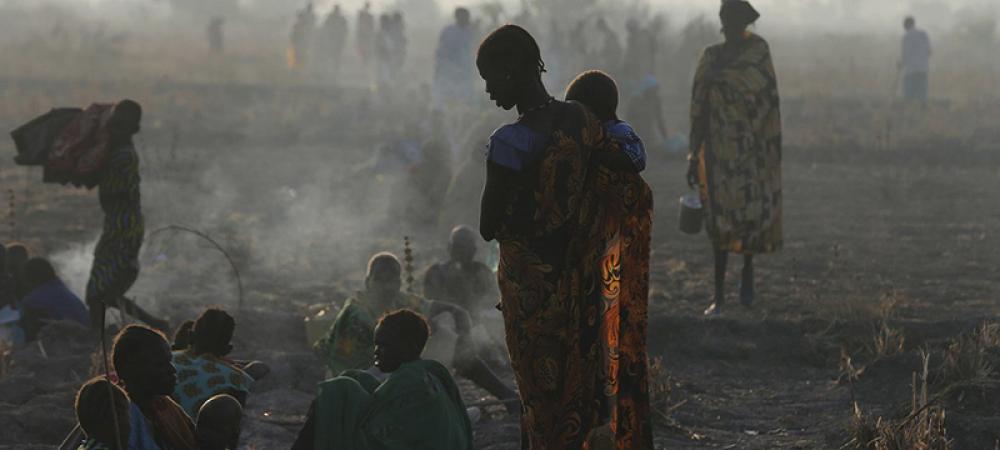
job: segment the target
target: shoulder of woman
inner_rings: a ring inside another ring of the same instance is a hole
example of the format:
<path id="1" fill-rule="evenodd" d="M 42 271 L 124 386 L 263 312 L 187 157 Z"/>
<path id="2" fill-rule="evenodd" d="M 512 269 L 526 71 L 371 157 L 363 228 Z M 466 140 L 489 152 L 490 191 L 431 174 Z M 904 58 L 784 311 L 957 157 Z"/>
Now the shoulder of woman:
<path id="1" fill-rule="evenodd" d="M 496 164 L 515 170 L 521 170 L 526 156 L 534 150 L 536 139 L 536 132 L 524 125 L 515 123 L 502 126 L 493 132 L 489 140 L 487 151 L 487 159 Z"/>
<path id="2" fill-rule="evenodd" d="M 709 46 L 704 49 L 702 54 L 702 58 L 712 57 L 722 50 L 724 43 L 718 43 Z"/>
<path id="3" fill-rule="evenodd" d="M 513 147 L 520 150 L 526 150 L 530 148 L 531 142 L 534 136 L 535 132 L 528 127 L 518 123 L 513 123 L 504 125 L 497 129 L 491 134 L 490 141 L 490 146 L 503 145 Z"/>
<path id="4" fill-rule="evenodd" d="M 755 33 L 750 33 L 750 34 L 747 40 L 751 46 L 765 50 L 769 50 L 769 44 L 764 38 L 759 35 Z"/>

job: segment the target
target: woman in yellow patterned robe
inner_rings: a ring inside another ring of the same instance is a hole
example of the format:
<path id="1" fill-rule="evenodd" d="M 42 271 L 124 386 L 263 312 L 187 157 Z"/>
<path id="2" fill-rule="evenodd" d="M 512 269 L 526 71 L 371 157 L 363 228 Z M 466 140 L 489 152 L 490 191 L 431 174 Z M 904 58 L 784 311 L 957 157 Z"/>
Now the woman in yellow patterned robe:
<path id="1" fill-rule="evenodd" d="M 498 274 L 507 343 L 522 402 L 521 432 L 523 449 L 565 450 L 588 448 L 595 436 L 612 436 L 616 450 L 652 449 L 647 373 L 646 334 L 652 195 L 648 186 L 635 171 L 618 171 L 599 164 L 602 152 L 622 152 L 605 133 L 598 120 L 580 104 L 555 101 L 547 92 L 540 78 L 544 68 L 536 42 L 523 28 L 507 24 L 493 32 L 480 47 L 477 64 L 492 99 L 504 110 L 518 108 L 520 119 L 496 130 L 489 140 L 486 187 L 483 195 L 480 230 L 485 239 L 500 241 L 500 263 Z"/>
<path id="2" fill-rule="evenodd" d="M 699 186 L 705 213 L 705 225 L 715 252 L 715 302 L 705 311 L 706 315 L 719 315 L 725 298 L 724 287 L 728 253 L 745 255 L 739 294 L 742 303 L 748 307 L 754 299 L 753 255 L 777 251 L 782 247 L 781 124 L 776 78 L 767 41 L 745 29 L 760 16 L 747 1 L 725 0 L 720 12 L 726 42 L 705 49 L 695 76 L 691 108 L 691 149 L 688 182 L 691 187 Z"/>

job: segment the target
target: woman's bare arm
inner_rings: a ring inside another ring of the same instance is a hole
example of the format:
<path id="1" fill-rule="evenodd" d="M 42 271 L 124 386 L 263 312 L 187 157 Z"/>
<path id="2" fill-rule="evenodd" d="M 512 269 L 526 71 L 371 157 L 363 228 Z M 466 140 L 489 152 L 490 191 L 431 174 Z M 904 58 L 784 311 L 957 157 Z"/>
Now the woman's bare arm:
<path id="1" fill-rule="evenodd" d="M 515 171 L 488 161 L 486 183 L 481 202 L 480 233 L 485 240 L 490 241 L 494 239 L 503 219 L 506 197 L 511 185 Z"/>

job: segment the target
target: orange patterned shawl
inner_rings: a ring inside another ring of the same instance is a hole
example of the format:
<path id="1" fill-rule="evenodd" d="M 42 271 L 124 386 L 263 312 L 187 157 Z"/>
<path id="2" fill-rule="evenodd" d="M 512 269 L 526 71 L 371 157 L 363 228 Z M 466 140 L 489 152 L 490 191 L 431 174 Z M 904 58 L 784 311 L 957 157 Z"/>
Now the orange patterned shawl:
<path id="1" fill-rule="evenodd" d="M 649 252 L 652 215 L 652 192 L 638 174 L 618 172 L 590 164 L 592 152 L 621 151 L 611 142 L 596 119 L 580 109 L 581 114 L 570 114 L 550 137 L 549 145 L 541 160 L 519 174 L 521 188 L 509 194 L 505 222 L 498 233 L 501 252 L 499 274 L 507 342 L 523 404 L 522 439 L 523 448 L 554 450 L 586 448 L 587 435 L 594 429 L 609 423 L 618 449 L 652 449 L 652 432 L 649 413 L 646 345 Z"/>

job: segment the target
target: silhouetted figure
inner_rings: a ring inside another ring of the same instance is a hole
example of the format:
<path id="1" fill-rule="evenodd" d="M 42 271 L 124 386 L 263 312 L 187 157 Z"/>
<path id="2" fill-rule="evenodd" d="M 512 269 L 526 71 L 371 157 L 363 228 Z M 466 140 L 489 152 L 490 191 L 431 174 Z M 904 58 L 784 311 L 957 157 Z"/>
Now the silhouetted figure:
<path id="1" fill-rule="evenodd" d="M 599 17 L 596 23 L 596 29 L 600 33 L 599 46 L 597 52 L 599 63 L 602 69 L 612 74 L 617 73 L 622 69 L 622 59 L 624 55 L 624 49 L 618 36 L 612 28 L 608 24 L 604 17 Z"/>
<path id="2" fill-rule="evenodd" d="M 490 98 L 505 110 L 517 109 L 519 120 L 496 129 L 488 146 L 486 185 L 482 199 L 480 231 L 485 240 L 498 240 L 500 247 L 499 281 L 508 348 L 525 412 L 521 419 L 522 447 L 555 450 L 583 448 L 591 431 L 615 423 L 618 448 L 652 449 L 652 430 L 647 387 L 646 327 L 652 192 L 634 171 L 615 170 L 590 162 L 597 154 L 622 151 L 603 133 L 600 122 L 580 104 L 555 101 L 541 79 L 545 66 L 536 40 L 521 27 L 506 24 L 493 32 L 481 43 L 476 62 Z"/>
<path id="3" fill-rule="evenodd" d="M 656 143 L 662 142 L 669 137 L 669 132 L 663 112 L 663 104 L 660 91 L 661 86 L 655 76 L 648 73 L 634 84 L 628 99 L 625 118 L 631 122 L 639 134 L 647 137 L 648 141 Z"/>
<path id="4" fill-rule="evenodd" d="M 389 39 L 392 44 L 392 50 L 390 58 L 392 64 L 394 79 L 398 79 L 405 65 L 408 53 L 408 41 L 406 27 L 406 22 L 402 12 L 397 11 L 391 15 L 391 25 L 389 35 Z"/>
<path id="5" fill-rule="evenodd" d="M 131 300 L 124 297 L 139 275 L 139 253 L 143 242 L 145 230 L 140 198 L 139 158 L 132 140 L 133 136 L 139 132 L 143 109 L 135 101 L 123 100 L 116 105 L 108 124 L 109 139 L 107 160 L 98 187 L 100 203 L 105 218 L 101 236 L 96 247 L 85 298 L 91 314 L 91 327 L 103 326 L 105 307 L 114 307 L 156 328 L 163 330 L 169 328 L 168 324 L 139 307 Z"/>
<path id="6" fill-rule="evenodd" d="M 782 246 L 781 124 L 777 83 L 768 45 L 764 39 L 745 30 L 760 17 L 748 1 L 728 0 L 721 6 L 720 15 L 726 42 L 706 48 L 695 76 L 691 107 L 690 162 L 687 176 L 689 185 L 700 189 L 705 217 L 705 225 L 715 256 L 715 294 L 713 303 L 704 313 L 711 316 L 720 314 L 725 300 L 724 290 L 727 261 L 730 252 L 745 255 L 739 294 L 740 302 L 748 306 L 755 300 L 753 255 L 778 251 Z"/>
<path id="7" fill-rule="evenodd" d="M 435 52 L 434 93 L 433 103 L 435 107 L 442 107 L 469 102 L 475 90 L 475 68 L 473 58 L 473 43 L 476 38 L 476 31 L 470 21 L 470 13 L 466 8 L 458 7 L 454 14 L 455 22 L 445 27 L 440 34 L 437 48 Z"/>
<path id="8" fill-rule="evenodd" d="M 125 391 L 102 376 L 89 380 L 78 390 L 75 401 L 76 416 L 84 435 L 84 439 L 78 448 L 83 449 L 95 449 L 124 450 L 129 447 L 131 434 L 130 403 Z"/>
<path id="9" fill-rule="evenodd" d="M 473 441 L 471 423 L 459 390 L 448 369 L 437 361 L 420 359 L 430 333 L 427 321 L 422 315 L 403 308 L 381 316 L 373 330 L 374 366 L 389 376 L 383 382 L 368 372 L 350 370 L 320 384 L 318 394 L 307 415 L 307 420 L 293 445 L 292 450 L 329 449 L 446 449 L 465 450 L 472 449 Z"/>
<path id="10" fill-rule="evenodd" d="M 207 400 L 199 410 L 197 416 L 196 437 L 200 450 L 238 450 L 243 408 L 239 401 L 230 395 L 221 394 L 214 396 Z"/>
<path id="11" fill-rule="evenodd" d="M 309 57 L 308 53 L 312 47 L 312 40 L 316 25 L 316 17 L 313 9 L 313 5 L 310 1 L 303 10 L 299 11 L 290 34 L 290 44 L 288 62 L 291 69 L 300 69 L 307 66 Z"/>
<path id="12" fill-rule="evenodd" d="M 20 279 L 21 270 L 29 258 L 29 252 L 25 245 L 18 243 L 11 243 L 6 249 L 6 256 L 5 261 L 6 273 L 8 274 L 13 285 L 12 291 L 14 300 L 19 301 L 23 296 L 27 294 L 27 288 Z"/>
<path id="13" fill-rule="evenodd" d="M 215 17 L 210 22 L 206 31 L 210 51 L 214 53 L 219 54 L 224 51 L 224 19 L 220 17 Z"/>
<path id="14" fill-rule="evenodd" d="M 449 302 L 461 306 L 474 315 L 484 309 L 494 307 L 500 298 L 495 275 L 486 265 L 475 259 L 480 238 L 471 228 L 463 225 L 455 227 L 450 234 L 448 245 L 449 259 L 432 265 L 424 275 L 423 290 L 425 298 Z"/>
<path id="15" fill-rule="evenodd" d="M 401 15 L 389 14 L 381 14 L 379 18 L 379 27 L 375 40 L 376 70 L 376 82 L 380 91 L 387 91 L 395 86 L 400 76 L 406 53 L 405 25 Z"/>
<path id="16" fill-rule="evenodd" d="M 372 331 L 378 318 L 387 313 L 399 309 L 412 309 L 433 318 L 443 314 L 451 314 L 455 323 L 453 333 L 457 334 L 459 345 L 455 348 L 454 364 L 458 373 L 476 383 L 498 398 L 509 399 L 516 397 L 516 393 L 502 382 L 476 354 L 477 350 L 474 345 L 468 345 L 471 341 L 472 322 L 469 313 L 459 306 L 445 302 L 429 300 L 402 291 L 402 268 L 397 258 L 389 253 L 380 253 L 373 256 L 369 262 L 365 284 L 365 289 L 346 301 L 326 337 L 317 344 L 317 350 L 326 358 L 330 374 L 336 375 L 350 369 L 365 370 L 372 367 L 375 348 L 372 338 Z"/>
<path id="17" fill-rule="evenodd" d="M 924 30 L 916 28 L 915 19 L 908 16 L 904 21 L 905 33 L 902 42 L 902 52 L 899 67 L 902 78 L 902 88 L 904 100 L 921 103 L 926 103 L 928 92 L 931 49 L 931 43 L 928 35 Z"/>
<path id="18" fill-rule="evenodd" d="M 319 49 L 328 59 L 328 63 L 331 73 L 336 74 L 340 72 L 340 68 L 343 63 L 343 51 L 346 46 L 349 33 L 349 27 L 347 19 L 342 13 L 340 5 L 338 3 L 327 16 L 323 25 L 324 43 Z"/>
<path id="19" fill-rule="evenodd" d="M 203 403 L 215 395 L 224 394 L 230 395 L 244 404 L 254 379 L 234 363 L 226 358 L 233 348 L 230 343 L 235 329 L 235 320 L 227 313 L 220 309 L 208 309 L 195 321 L 191 333 L 191 346 L 186 349 L 173 351 L 172 360 L 179 373 L 177 385 L 172 396 L 185 410 L 190 416 L 195 417 Z"/>
<path id="20" fill-rule="evenodd" d="M 597 153 L 594 160 L 614 169 L 640 172 L 645 169 L 647 157 L 644 144 L 630 124 L 618 118 L 617 109 L 619 94 L 617 85 L 613 78 L 601 71 L 593 70 L 582 73 L 575 78 L 566 89 L 565 97 L 566 101 L 577 101 L 587 107 L 600 121 L 606 133 L 622 151 L 618 152 Z"/>
<path id="21" fill-rule="evenodd" d="M 29 341 L 36 339 L 38 332 L 47 322 L 65 320 L 73 321 L 85 327 L 90 327 L 90 318 L 86 307 L 79 297 L 69 290 L 56 274 L 54 269 L 48 261 L 42 258 L 32 258 L 25 263 L 20 277 L 29 292 L 20 301 L 23 315 L 21 321 L 22 326 Z"/>
<path id="22" fill-rule="evenodd" d="M 193 421 L 170 396 L 174 391 L 177 380 L 177 372 L 172 363 L 170 347 L 166 339 L 160 332 L 139 325 L 129 325 L 115 336 L 112 353 L 113 367 L 121 381 L 130 401 L 129 407 L 129 421 L 130 435 L 127 448 L 149 449 L 153 448 L 196 449 L 197 445 Z"/>
<path id="23" fill-rule="evenodd" d="M 375 18 L 371 11 L 371 6 L 370 2 L 366 2 L 363 7 L 358 13 L 356 24 L 355 41 L 356 49 L 363 69 L 369 69 L 375 57 L 375 49 L 376 29 Z"/>

